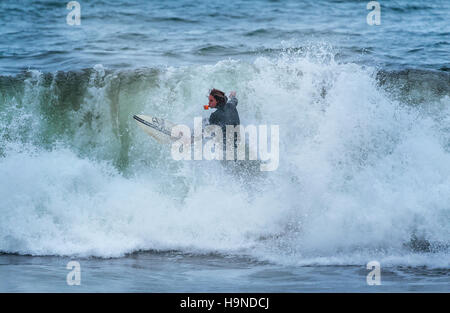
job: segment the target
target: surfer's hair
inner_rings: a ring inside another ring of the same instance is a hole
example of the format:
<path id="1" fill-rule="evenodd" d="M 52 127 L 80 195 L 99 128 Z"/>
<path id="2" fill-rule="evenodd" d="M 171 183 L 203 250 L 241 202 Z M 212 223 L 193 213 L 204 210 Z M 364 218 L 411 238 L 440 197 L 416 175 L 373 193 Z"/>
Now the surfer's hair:
<path id="1" fill-rule="evenodd" d="M 225 97 L 225 93 L 217 89 L 214 88 L 210 90 L 210 95 L 214 97 L 218 104 L 219 105 L 224 105 L 226 104 L 228 100 L 226 96 Z"/>

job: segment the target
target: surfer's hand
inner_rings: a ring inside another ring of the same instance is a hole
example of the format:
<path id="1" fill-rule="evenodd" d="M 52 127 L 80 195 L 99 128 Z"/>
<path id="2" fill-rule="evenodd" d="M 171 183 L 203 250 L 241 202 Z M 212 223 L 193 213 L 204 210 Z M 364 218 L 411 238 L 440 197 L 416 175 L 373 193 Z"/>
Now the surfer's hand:
<path id="1" fill-rule="evenodd" d="M 235 97 L 236 97 L 236 91 L 231 91 L 229 95 L 230 98 Z"/>

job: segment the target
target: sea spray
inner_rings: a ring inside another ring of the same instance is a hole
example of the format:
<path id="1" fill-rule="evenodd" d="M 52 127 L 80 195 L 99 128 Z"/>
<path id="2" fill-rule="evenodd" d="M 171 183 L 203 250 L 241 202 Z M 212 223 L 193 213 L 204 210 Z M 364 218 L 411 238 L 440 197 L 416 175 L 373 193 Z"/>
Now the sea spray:
<path id="1" fill-rule="evenodd" d="M 2 104 L 0 108 L 1 137 L 0 180 L 0 252 L 41 255 L 119 256 L 139 250 L 179 250 L 184 252 L 240 254 L 280 263 L 309 264 L 347 264 L 362 263 L 373 257 L 397 264 L 448 266 L 448 240 L 450 233 L 450 167 L 448 110 L 423 110 L 424 107 L 449 107 L 449 94 L 437 94 L 428 101 L 419 97 L 414 106 L 396 90 L 395 80 L 386 85 L 380 84 L 376 69 L 335 61 L 331 53 L 325 58 L 315 59 L 314 54 L 288 53 L 278 57 L 259 57 L 252 63 L 228 60 L 209 65 L 123 71 L 113 71 L 99 67 L 78 72 L 56 73 L 28 73 L 1 86 Z M 227 172 L 218 162 L 184 162 L 171 160 L 169 149 L 155 143 L 133 123 L 132 114 L 148 113 L 177 122 L 187 121 L 200 114 L 209 115 L 201 107 L 211 86 L 237 91 L 241 119 L 244 124 L 280 124 L 280 166 L 252 186 Z M 425 252 L 410 246 L 415 237 L 430 244 Z"/>

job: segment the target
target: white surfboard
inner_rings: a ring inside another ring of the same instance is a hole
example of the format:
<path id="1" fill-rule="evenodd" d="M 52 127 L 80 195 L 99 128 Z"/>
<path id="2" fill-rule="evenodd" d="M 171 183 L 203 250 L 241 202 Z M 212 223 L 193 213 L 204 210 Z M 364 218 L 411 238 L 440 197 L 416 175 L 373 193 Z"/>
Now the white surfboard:
<path id="1" fill-rule="evenodd" d="M 147 115 L 134 115 L 133 117 L 141 128 L 148 134 L 155 139 L 160 143 L 171 143 L 179 138 L 170 136 L 172 129 L 176 124 L 167 120 L 160 118 Z"/>
<path id="2" fill-rule="evenodd" d="M 163 144 L 170 144 L 180 139 L 180 137 L 175 137 L 171 136 L 172 128 L 176 126 L 176 124 L 167 120 L 160 118 L 155 117 L 148 115 L 134 115 L 133 117 L 141 128 L 149 135 L 155 139 L 158 143 Z M 261 161 L 258 160 L 254 161 L 248 161 L 248 157 L 251 155 L 257 155 L 253 148 L 245 144 L 246 150 L 246 156 L 243 164 L 239 162 L 238 170 L 245 174 L 248 171 L 260 172 L 260 166 Z M 194 136 L 191 136 L 190 140 L 186 138 L 189 142 L 188 144 L 194 143 Z M 244 165 L 245 171 L 242 167 L 244 163 L 248 165 Z M 203 136 L 201 134 L 199 138 L 201 140 Z M 215 138 L 214 140 L 219 140 L 219 138 Z M 221 142 L 217 142 L 217 144 L 221 144 Z"/>
<path id="3" fill-rule="evenodd" d="M 134 115 L 133 117 L 141 128 L 149 135 L 155 139 L 158 143 L 163 144 L 171 144 L 176 141 L 180 139 L 180 137 L 171 136 L 172 128 L 178 125 L 174 123 L 165 119 L 160 118 L 148 115 Z M 202 140 L 202 134 L 197 138 L 191 135 L 190 139 L 185 138 L 189 141 L 188 144 L 194 143 L 194 140 Z M 254 149 L 246 145 L 246 149 L 252 150 Z M 250 151 L 246 151 L 247 156 L 251 154 Z M 215 140 L 220 140 L 222 139 L 212 137 Z M 219 141 L 215 144 L 221 144 Z M 211 138 L 207 139 L 211 141 Z M 257 155 L 256 153 L 251 155 Z"/>

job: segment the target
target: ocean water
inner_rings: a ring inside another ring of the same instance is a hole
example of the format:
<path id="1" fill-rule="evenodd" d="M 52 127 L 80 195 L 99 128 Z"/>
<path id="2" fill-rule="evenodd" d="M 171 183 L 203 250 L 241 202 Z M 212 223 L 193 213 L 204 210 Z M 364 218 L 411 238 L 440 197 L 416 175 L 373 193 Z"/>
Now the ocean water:
<path id="1" fill-rule="evenodd" d="M 68 26 L 66 1 L 1 1 L 0 10 L 0 291 L 7 292 L 118 292 L 202 292 L 239 291 L 244 292 L 349 291 L 364 292 L 449 291 L 450 270 L 450 2 L 446 1 L 381 1 L 381 25 L 371 26 L 366 23 L 367 2 L 361 1 L 143 1 L 81 1 L 81 26 Z M 251 175 L 235 175 L 215 161 L 174 161 L 170 155 L 170 148 L 157 144 L 136 126 L 132 114 L 150 114 L 181 123 L 191 123 L 196 116 L 208 117 L 211 112 L 202 110 L 209 88 L 237 91 L 241 124 L 280 125 L 280 158 L 278 170 Z M 67 262 L 78 261 L 81 267 L 81 286 L 70 286 L 66 284 Z M 378 261 L 381 267 L 381 286 L 367 286 L 367 262 Z"/>

